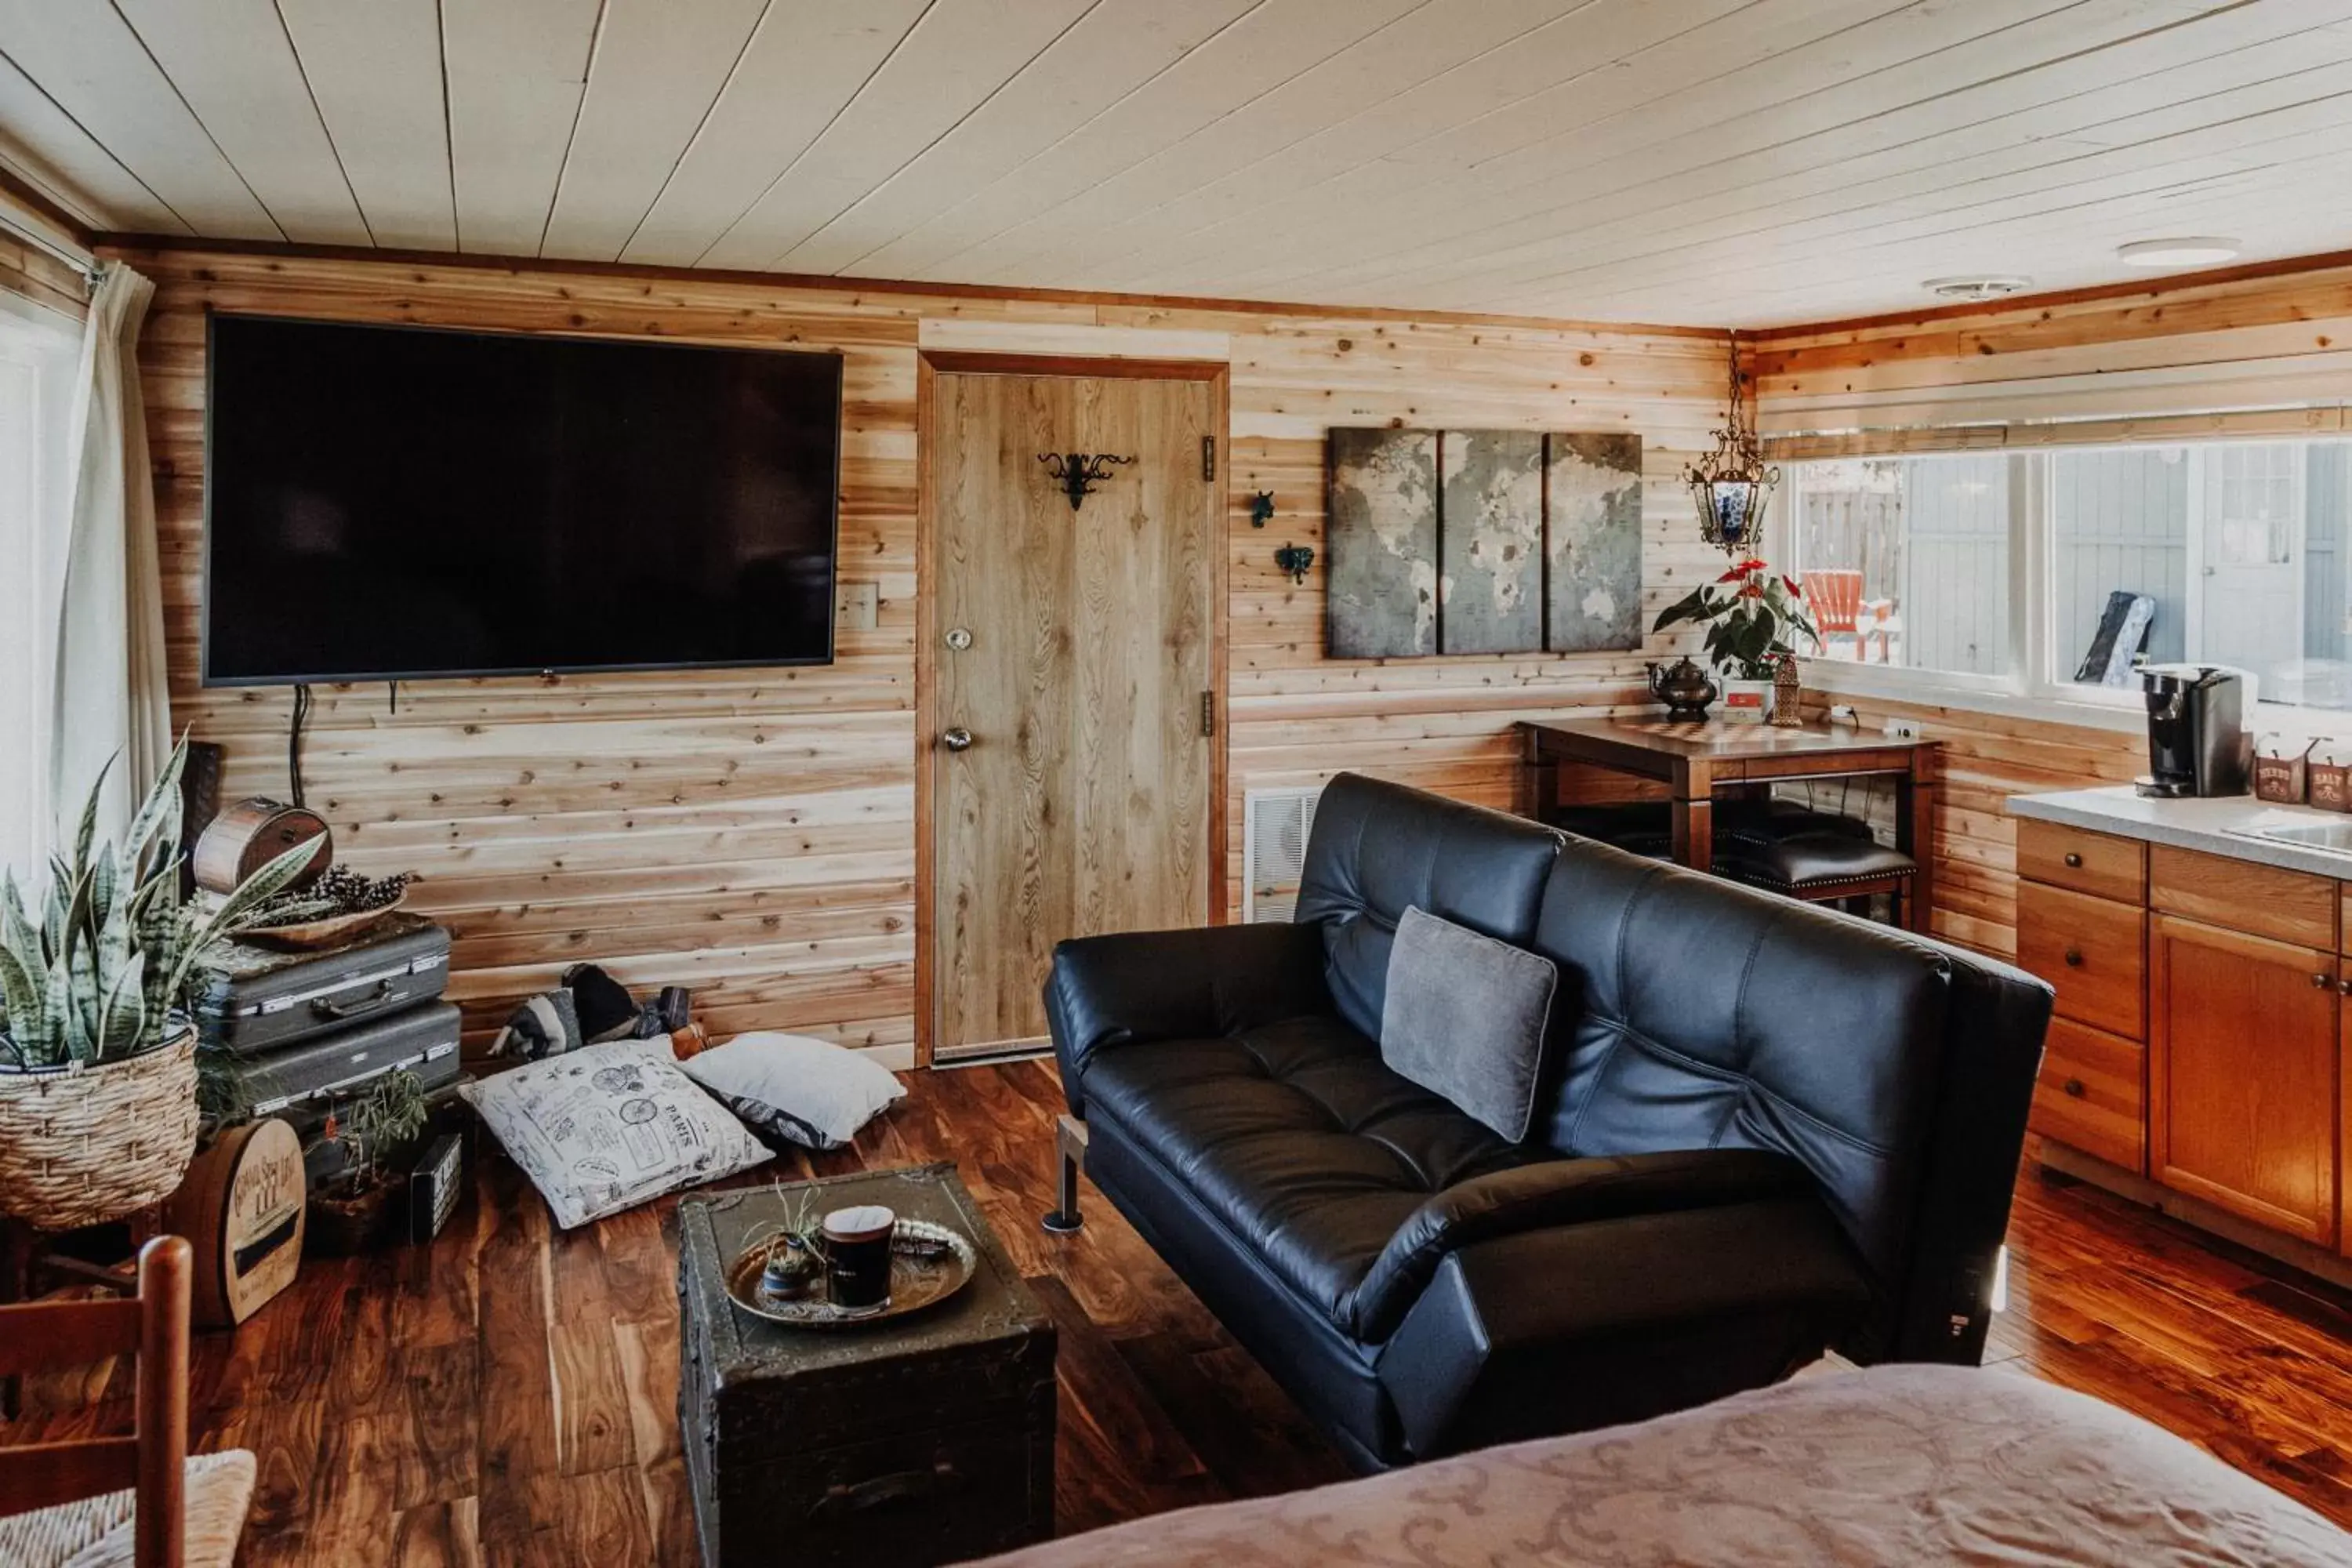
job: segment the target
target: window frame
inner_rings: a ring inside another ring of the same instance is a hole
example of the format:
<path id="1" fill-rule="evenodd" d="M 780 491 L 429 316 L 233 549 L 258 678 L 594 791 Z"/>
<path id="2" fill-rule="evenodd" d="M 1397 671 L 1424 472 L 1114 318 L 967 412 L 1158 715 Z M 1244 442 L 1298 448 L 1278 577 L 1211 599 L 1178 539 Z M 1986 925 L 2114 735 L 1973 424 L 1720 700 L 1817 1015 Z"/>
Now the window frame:
<path id="1" fill-rule="evenodd" d="M 2006 450 L 2011 482 L 2009 672 L 1992 675 L 1858 663 L 1808 654 L 1799 659 L 1804 687 L 1829 695 L 1876 699 L 2126 732 L 2143 731 L 2146 712 L 2137 689 L 2092 687 L 2055 679 L 2054 531 L 2052 522 L 2053 457 L 2066 453 L 2161 446 L 2184 447 L 2201 470 L 2203 448 L 2223 445 L 2352 443 L 2352 437 L 2318 433 L 2249 433 L 2243 437 L 2183 436 L 2168 440 L 2054 443 Z M 2250 730 L 2308 737 L 2352 733 L 2352 709 L 2315 708 L 2263 700 L 2258 690 L 2247 720 Z M 1771 555 L 1806 569 L 1796 558 L 1796 479 L 1790 477 L 1790 499 L 1766 530 Z M 1854 455 L 1924 458 L 1946 454 L 1922 448 Z M 2189 482 L 2193 514 L 2204 506 L 2200 472 Z"/>

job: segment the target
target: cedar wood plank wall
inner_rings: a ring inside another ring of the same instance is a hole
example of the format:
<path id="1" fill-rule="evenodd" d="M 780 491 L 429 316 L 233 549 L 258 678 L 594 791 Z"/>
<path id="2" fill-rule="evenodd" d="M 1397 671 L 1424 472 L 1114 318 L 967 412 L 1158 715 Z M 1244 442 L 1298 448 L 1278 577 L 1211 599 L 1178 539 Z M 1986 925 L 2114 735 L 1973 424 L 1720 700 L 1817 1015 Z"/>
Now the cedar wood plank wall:
<path id="1" fill-rule="evenodd" d="M 1223 464 L 1231 544 L 1228 883 L 1238 908 L 1243 793 L 1359 768 L 1500 805 L 1512 791 L 1513 718 L 1643 700 L 1642 655 L 1454 658 L 1385 664 L 1322 658 L 1322 430 L 1339 423 L 1638 431 L 1646 440 L 1646 609 L 1720 563 L 1697 540 L 1674 475 L 1719 416 L 1722 339 L 1703 334 L 1344 314 L 1317 316 L 372 260 L 137 248 L 120 253 L 159 283 L 142 353 L 163 540 L 174 721 L 229 747 L 228 795 L 285 790 L 286 689 L 203 690 L 197 684 L 205 310 L 836 349 L 846 354 L 841 575 L 879 584 L 879 629 L 843 634 L 831 668 L 411 683 L 393 714 L 383 685 L 319 689 L 305 759 L 311 802 L 331 820 L 343 855 L 367 871 L 419 870 L 415 902 L 457 931 L 452 986 L 476 1043 L 517 998 L 551 984 L 566 963 L 593 957 L 630 984 L 696 986 L 701 1016 L 719 1034 L 757 1024 L 885 1047 L 912 1041 L 918 344 L 1061 353 L 1160 355 L 1176 333 L 1229 335 L 1233 444 Z M 1318 571 L 1296 588 L 1272 566 L 1276 545 L 1316 546 Z M 1249 526 L 1247 499 L 1271 488 L 1279 512 L 1263 531 Z"/>
<path id="2" fill-rule="evenodd" d="M 2257 268 L 2030 303 L 1759 333 L 1750 341 L 1761 420 L 1768 430 L 2097 416 L 2149 418 L 2273 404 L 2316 405 L 2307 411 L 2211 426 L 2259 424 L 2284 434 L 2341 430 L 2352 375 L 2352 265 L 2289 272 Z M 2015 953 L 2015 827 L 2002 807 L 2008 795 L 2125 781 L 2147 768 L 2140 735 L 1843 696 L 1871 726 L 1895 713 L 1921 718 L 1944 742 L 1937 837 L 1937 934 L 2007 957 Z M 2195 421 L 2169 428 L 2171 439 L 2195 438 Z M 2106 437 L 2158 434 L 2155 426 L 2139 432 L 2110 425 Z"/>
<path id="3" fill-rule="evenodd" d="M 1270 566 L 1276 543 L 1321 543 L 1321 427 L 1387 420 L 1639 429 L 1648 440 L 1650 608 L 1711 563 L 1691 542 L 1671 476 L 1712 416 L 1712 353 L 1673 335 L 909 295 L 176 252 L 132 256 L 160 284 L 149 372 L 181 720 L 232 744 L 234 789 L 279 790 L 284 691 L 203 693 L 193 686 L 203 306 L 383 320 L 837 346 L 852 355 L 843 574 L 882 585 L 882 629 L 842 635 L 842 661 L 831 671 L 412 685 L 395 719 L 375 688 L 324 693 L 310 763 L 345 843 L 365 865 L 428 869 L 419 898 L 460 931 L 458 992 L 476 1034 L 576 956 L 608 958 L 631 981 L 696 984 L 720 1029 L 758 1022 L 877 1046 L 911 1040 L 913 354 L 923 320 L 1226 331 L 1233 341 L 1230 888 L 1238 905 L 1243 792 L 1357 766 L 1490 803 L 1508 795 L 1512 716 L 1636 700 L 1639 660 L 1499 658 L 1385 664 L 1320 658 L 1321 571 L 1294 589 Z M 2289 385 L 2325 397 L 2352 332 L 2352 267 L 2099 291 L 2075 300 L 1759 334 L 1753 362 L 1767 426 L 1805 428 L 1811 409 L 1843 402 L 1897 424 L 1918 416 L 1920 390 L 1968 386 L 1982 395 L 1964 415 L 2162 413 L 2249 399 L 2248 388 Z M 2014 951 L 2014 827 L 2001 807 L 2008 794 L 2126 779 L 2143 765 L 2136 736 L 1861 698 L 1866 724 L 1895 713 L 1925 718 L 1946 741 L 1938 835 L 1939 934 L 2000 954 Z M 0 287 L 79 315 L 79 280 L 37 250 L 0 244 Z M 1266 531 L 1250 529 L 1244 501 L 1257 488 L 1274 489 L 1281 510 Z M 2179 391 L 2132 385 L 2183 365 L 2200 374 Z"/>
<path id="4" fill-rule="evenodd" d="M 13 293 L 79 321 L 88 317 L 87 293 L 82 278 L 74 269 L 46 252 L 0 229 L 0 290 Z"/>

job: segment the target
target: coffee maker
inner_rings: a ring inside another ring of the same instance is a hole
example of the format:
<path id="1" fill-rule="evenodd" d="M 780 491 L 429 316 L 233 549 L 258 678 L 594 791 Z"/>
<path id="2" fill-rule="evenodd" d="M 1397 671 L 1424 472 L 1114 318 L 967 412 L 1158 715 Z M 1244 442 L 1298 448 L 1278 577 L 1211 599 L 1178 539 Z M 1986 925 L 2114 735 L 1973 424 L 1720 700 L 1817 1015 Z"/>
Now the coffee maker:
<path id="1" fill-rule="evenodd" d="M 2230 668 L 2189 664 L 2144 666 L 2142 672 L 2147 716 L 2150 773 L 2136 781 L 2138 795 L 2164 798 L 2243 795 L 2249 788 L 2249 742 L 2242 722 L 2245 680 L 2241 672 Z"/>

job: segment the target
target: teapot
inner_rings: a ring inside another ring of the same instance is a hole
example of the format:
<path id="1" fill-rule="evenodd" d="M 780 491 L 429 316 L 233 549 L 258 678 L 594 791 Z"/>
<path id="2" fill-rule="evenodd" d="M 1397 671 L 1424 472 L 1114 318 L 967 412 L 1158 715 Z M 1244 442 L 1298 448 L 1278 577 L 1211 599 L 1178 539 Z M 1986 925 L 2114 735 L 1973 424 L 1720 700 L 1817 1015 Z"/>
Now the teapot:
<path id="1" fill-rule="evenodd" d="M 1706 709 L 1721 693 L 1716 682 L 1686 655 L 1669 667 L 1654 660 L 1647 665 L 1652 695 L 1667 705 L 1669 721 L 1704 721 Z"/>

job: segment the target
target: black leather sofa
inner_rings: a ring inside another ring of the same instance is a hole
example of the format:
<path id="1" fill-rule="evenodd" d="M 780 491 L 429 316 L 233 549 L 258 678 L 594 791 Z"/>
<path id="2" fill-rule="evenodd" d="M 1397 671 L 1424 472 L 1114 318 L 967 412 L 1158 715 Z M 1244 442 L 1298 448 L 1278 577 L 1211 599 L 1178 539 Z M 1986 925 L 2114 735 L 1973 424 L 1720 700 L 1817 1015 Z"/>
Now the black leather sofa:
<path id="1" fill-rule="evenodd" d="M 1832 1347 L 1857 1361 L 1978 1361 L 2052 994 L 2040 980 L 1963 952 L 1402 786 L 1341 774 L 1318 803 L 1294 923 L 1087 937 L 1057 947 L 1045 996 L 1066 1094 L 1086 1122 L 1087 1174 L 1359 1466 L 1375 1468 L 1516 1438 L 1634 1420 L 1773 1381 Z M 1394 925 L 1412 905 L 1550 957 L 1560 968 L 1535 1131 L 1517 1146 L 1384 1067 L 1377 1045 Z"/>

